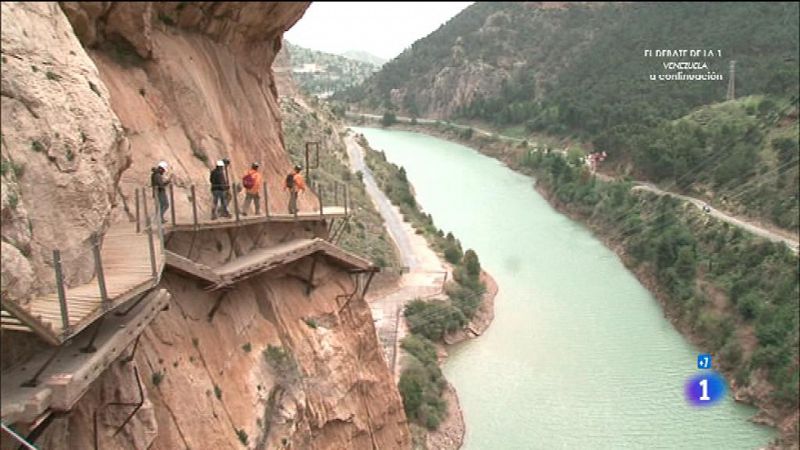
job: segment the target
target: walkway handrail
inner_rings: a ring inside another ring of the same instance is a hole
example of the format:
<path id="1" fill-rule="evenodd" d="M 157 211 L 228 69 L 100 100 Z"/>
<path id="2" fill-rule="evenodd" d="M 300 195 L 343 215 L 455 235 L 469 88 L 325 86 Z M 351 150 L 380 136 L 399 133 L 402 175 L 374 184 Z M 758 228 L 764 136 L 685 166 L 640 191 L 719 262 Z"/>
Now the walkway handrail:
<path id="1" fill-rule="evenodd" d="M 58 303 L 58 307 L 50 309 L 60 320 L 60 324 L 53 323 L 52 318 L 45 320 L 36 318 L 38 309 L 31 309 L 2 300 L 4 304 L 9 303 L 7 310 L 32 324 L 40 322 L 42 326 L 31 326 L 34 330 L 45 337 L 51 343 L 64 342 L 83 329 L 96 318 L 90 318 L 94 313 L 103 315 L 112 309 L 127 293 L 112 296 L 106 275 L 107 270 L 102 250 L 104 240 L 109 238 L 96 232 L 91 234 L 90 243 L 94 272 L 92 280 L 96 277 L 96 295 L 100 300 L 101 310 L 93 309 L 91 313 L 72 303 L 66 281 L 70 261 L 63 261 L 64 250 L 59 248 L 53 249 L 53 265 Z M 165 263 L 165 227 L 162 218 L 160 202 L 162 198 L 151 186 L 141 186 L 134 189 L 135 201 L 135 221 L 130 232 L 140 235 L 146 232 L 150 267 L 150 276 L 142 278 L 142 282 L 130 287 L 135 290 L 152 288 L 160 282 Z M 348 185 L 334 181 L 327 184 L 332 189 L 326 189 L 325 183 L 316 184 L 318 203 L 311 213 L 319 212 L 319 218 L 324 220 L 331 207 L 343 208 L 338 203 L 342 200 L 345 217 L 351 212 Z M 199 225 L 196 190 L 193 184 L 191 190 L 192 218 L 185 225 L 193 225 L 196 231 Z M 168 217 L 174 227 L 181 218 L 175 212 L 174 201 L 175 197 L 174 188 L 170 187 L 167 193 L 172 210 Z M 239 218 L 241 213 L 237 189 L 240 183 L 233 183 L 233 207 L 237 217 L 237 224 L 248 223 Z M 264 202 L 263 217 L 270 221 L 275 213 L 269 209 L 267 184 L 263 182 Z M 76 322 L 70 323 L 70 312 L 73 308 L 73 321 L 77 310 L 79 318 Z M 86 304 L 85 287 L 82 295 L 78 303 Z M 153 202 L 147 201 L 150 195 Z M 85 253 L 81 253 L 80 257 L 85 257 Z M 279 221 L 287 217 L 279 217 Z M 53 324 L 55 328 L 47 328 Z M 340 200 L 340 190 L 343 194 Z"/>
<path id="2" fill-rule="evenodd" d="M 307 189 L 317 197 L 317 203 L 309 212 L 319 213 L 323 217 L 327 208 L 343 208 L 345 216 L 351 212 L 349 188 L 347 184 L 339 181 L 331 181 L 326 183 L 320 182 L 313 182 L 308 184 Z M 180 217 L 176 212 L 174 201 L 175 196 L 174 189 L 170 186 L 169 191 L 170 211 L 168 225 L 173 227 L 179 225 L 192 225 L 196 231 L 204 220 L 200 218 L 198 203 L 198 186 L 194 184 L 188 186 L 188 194 L 185 198 L 190 205 L 191 217 Z M 236 223 L 242 222 L 242 216 L 254 217 L 251 211 L 244 210 L 245 204 L 239 196 L 245 194 L 243 187 L 239 182 L 233 182 L 229 190 L 230 198 L 227 206 Z M 259 210 L 264 209 L 257 215 L 269 221 L 275 215 L 279 213 L 269 206 L 270 194 L 267 183 L 263 182 L 261 188 L 260 196 L 257 201 Z M 139 204 L 137 200 L 137 229 L 139 229 L 140 220 L 139 215 Z M 147 214 L 147 201 L 143 200 L 144 213 Z M 157 195 L 150 196 L 154 201 L 158 201 Z M 287 206 L 289 201 L 288 194 L 286 200 Z M 286 210 L 288 215 L 288 206 Z"/>
<path id="3" fill-rule="evenodd" d="M 153 287 L 159 283 L 164 264 L 164 231 L 159 212 L 159 205 L 157 196 L 151 212 L 148 207 L 146 188 L 135 188 L 135 198 L 136 211 L 134 228 L 135 234 L 147 233 L 152 272 L 151 282 Z M 65 279 L 65 269 L 72 261 L 64 261 L 62 248 L 54 248 L 52 252 L 52 262 L 55 279 L 61 330 L 60 337 L 54 334 L 51 340 L 59 338 L 62 342 L 74 335 L 75 327 L 70 322 L 70 298 Z M 93 232 L 89 238 L 94 270 L 92 280 L 96 278 L 100 303 L 103 314 L 113 308 L 112 299 L 109 295 L 102 253 L 103 240 L 98 232 Z M 25 308 L 12 308 L 20 314 L 25 313 Z M 139 222 L 144 216 L 144 226 Z"/>

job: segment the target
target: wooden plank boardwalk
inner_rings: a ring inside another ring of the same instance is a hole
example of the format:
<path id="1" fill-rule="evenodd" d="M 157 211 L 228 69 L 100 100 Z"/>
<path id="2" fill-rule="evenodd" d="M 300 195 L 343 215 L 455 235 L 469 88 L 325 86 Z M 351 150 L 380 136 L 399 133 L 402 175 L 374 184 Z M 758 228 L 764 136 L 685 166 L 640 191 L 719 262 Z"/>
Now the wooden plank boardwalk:
<path id="1" fill-rule="evenodd" d="M 0 391 L 0 414 L 4 423 L 32 423 L 51 411 L 69 411 L 103 371 L 127 349 L 162 309 L 169 305 L 170 295 L 166 290 L 161 289 L 147 294 L 124 315 L 112 314 L 108 316 L 93 343 L 96 351 L 89 353 L 80 351 L 91 342 L 91 333 L 84 333 L 63 346 L 40 354 L 24 364 L 13 368 L 3 373 Z M 51 357 L 54 350 L 59 352 L 53 360 L 37 378 L 38 384 L 30 387 L 23 386 L 33 375 Z"/>
<path id="2" fill-rule="evenodd" d="M 193 218 L 180 217 L 177 224 L 173 224 L 169 223 L 165 225 L 166 232 L 179 231 L 188 231 L 227 228 L 271 222 L 315 222 L 347 217 L 347 213 L 344 207 L 332 206 L 322 208 L 324 209 L 321 215 L 319 211 L 307 211 L 299 212 L 296 216 L 292 214 L 249 215 L 240 217 L 238 223 L 233 216 L 229 218 L 221 218 L 214 220 L 205 219 L 203 220 L 198 219 L 197 228 L 193 222 Z"/>
<path id="3" fill-rule="evenodd" d="M 104 305 L 97 275 L 88 283 L 72 287 L 65 287 L 69 327 L 65 330 L 63 324 L 58 293 L 53 293 L 34 298 L 31 302 L 23 306 L 10 301 L 3 300 L 3 309 L 52 344 L 59 345 L 84 329 L 109 311 L 154 287 L 159 281 L 164 262 L 161 242 L 157 230 L 153 230 L 153 243 L 155 251 L 155 273 L 152 266 L 147 232 L 136 233 L 134 223 L 122 222 L 111 226 L 104 237 L 100 252 L 103 268 L 107 300 Z M 3 328 L 9 329 L 4 318 Z"/>
<path id="4" fill-rule="evenodd" d="M 4 313 L 0 325 L 3 329 L 35 332 L 52 345 L 60 345 L 83 330 L 111 310 L 158 284 L 166 259 L 159 234 L 154 226 L 153 238 L 155 254 L 156 272 L 152 268 L 147 231 L 136 233 L 135 224 L 127 222 L 113 224 L 104 236 L 101 251 L 101 257 L 108 300 L 104 304 L 97 276 L 85 284 L 65 288 L 69 327 L 64 329 L 58 293 L 52 293 L 35 298 L 28 304 L 23 306 L 3 298 L 2 304 Z M 239 227 L 270 222 L 312 222 L 333 220 L 347 216 L 344 207 L 330 206 L 323 208 L 322 213 L 318 211 L 304 211 L 297 214 L 276 214 L 252 216 L 241 216 L 237 222 L 235 217 L 198 221 L 197 226 L 192 222 L 163 225 L 163 233 L 204 230 Z M 177 261 L 178 255 L 172 254 L 172 267 L 178 270 L 182 267 L 188 270 L 204 270 L 190 261 Z M 211 277 L 208 281 L 217 286 L 228 285 L 224 280 Z M 188 273 L 203 278 L 203 273 Z"/>
<path id="5" fill-rule="evenodd" d="M 352 269 L 368 270 L 373 266 L 370 262 L 358 256 L 345 251 L 322 239 L 297 239 L 285 242 L 272 247 L 259 249 L 234 259 L 230 262 L 215 268 L 211 268 L 171 252 L 166 251 L 166 265 L 169 269 L 192 276 L 208 283 L 210 290 L 220 289 L 268 271 L 285 265 L 314 254 L 320 254 L 332 259 L 339 264 Z"/>
<path id="6" fill-rule="evenodd" d="M 102 269 L 88 283 L 64 288 L 64 303 L 58 292 L 39 296 L 22 305 L 3 297 L 0 327 L 4 330 L 33 332 L 55 347 L 20 366 L 13 367 L 2 374 L 0 412 L 4 423 L 28 423 L 34 428 L 52 411 L 69 411 L 101 374 L 168 304 L 171 295 L 165 290 L 152 291 L 159 283 L 165 266 L 209 282 L 210 289 L 218 289 L 313 254 L 322 254 L 347 267 L 366 271 L 374 267 L 369 261 L 344 251 L 322 239 L 299 239 L 280 244 L 272 248 L 260 249 L 213 269 L 168 251 L 164 247 L 165 236 L 171 232 L 207 230 L 246 226 L 268 222 L 325 222 L 349 216 L 347 208 L 333 206 L 292 214 L 275 214 L 199 220 L 195 212 L 188 221 L 184 216 L 179 222 L 153 226 L 150 231 L 139 222 L 139 218 L 148 215 L 146 194 L 141 194 L 143 213 L 140 217 L 139 190 L 136 197 L 136 222 L 123 222 L 112 224 L 96 247 L 94 262 L 96 270 L 98 258 Z M 82 332 L 101 318 L 105 319 L 91 332 Z M 37 372 L 41 372 L 30 387 L 22 386 Z M 97 347 L 95 352 L 85 353 L 80 350 L 92 344 Z M 67 270 L 74 261 L 67 261 L 62 263 Z M 176 217 L 167 213 L 164 217 L 174 221 Z"/>

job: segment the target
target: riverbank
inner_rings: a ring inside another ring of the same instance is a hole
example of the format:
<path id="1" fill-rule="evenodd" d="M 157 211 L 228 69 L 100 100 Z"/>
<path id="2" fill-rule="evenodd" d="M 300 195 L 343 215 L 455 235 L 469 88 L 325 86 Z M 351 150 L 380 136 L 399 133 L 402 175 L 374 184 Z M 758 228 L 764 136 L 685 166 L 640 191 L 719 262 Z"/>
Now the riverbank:
<path id="1" fill-rule="evenodd" d="M 644 287 L 654 295 L 662 306 L 662 311 L 686 340 L 696 345 L 707 344 L 708 332 L 705 343 L 699 333 L 693 329 L 694 325 L 688 322 L 685 314 L 681 317 L 670 304 L 668 300 L 674 300 L 661 289 L 657 274 L 651 266 L 644 264 L 638 267 L 633 267 L 631 257 L 620 243 L 611 242 L 610 236 L 619 237 L 619 230 L 603 228 L 600 223 L 592 223 L 585 210 L 579 211 L 557 201 L 551 192 L 556 186 L 549 189 L 539 186 L 539 190 L 552 206 L 572 219 L 590 226 L 596 236 L 600 237 L 607 247 L 613 250 Z M 747 386 L 743 387 L 734 382 L 731 383 L 734 399 L 759 407 L 761 411 L 753 418 L 754 422 L 764 424 L 775 424 L 781 432 L 784 448 L 796 448 L 797 436 L 797 409 L 778 406 L 773 396 L 774 388 L 767 386 L 764 373 L 760 370 L 754 370 Z M 479 139 L 463 139 L 426 125 L 404 126 L 392 128 L 424 133 L 468 146 L 486 155 L 501 161 L 511 168 L 526 175 L 535 175 L 532 169 L 522 166 L 521 147 Z M 720 357 L 715 353 L 715 366 L 723 372 L 729 380 L 734 380 L 745 366 L 726 361 L 725 357 Z M 724 308 L 719 308 L 719 301 L 714 307 L 720 309 L 736 309 L 724 297 L 725 293 L 715 286 L 699 286 L 703 289 L 709 288 L 711 302 L 722 296 Z M 737 336 L 742 334 L 744 355 L 749 358 L 746 339 L 752 339 L 752 322 L 748 332 L 745 327 L 735 328 Z M 705 284 L 703 268 L 698 276 L 698 283 Z M 695 216 L 702 216 L 687 210 L 686 213 Z"/>
<path id="2" fill-rule="evenodd" d="M 651 265 L 637 264 L 622 243 L 613 241 L 608 237 L 615 232 L 602 227 L 595 223 L 587 222 L 580 212 L 558 200 L 551 190 L 538 183 L 535 188 L 553 207 L 573 220 L 588 225 L 599 239 L 618 256 L 625 266 L 656 299 L 662 309 L 664 316 L 681 335 L 696 347 L 701 348 L 707 344 L 707 340 L 690 324 L 682 320 L 681 311 L 670 301 L 670 295 L 662 288 Z M 714 368 L 724 374 L 729 381 L 730 388 L 735 401 L 757 407 L 759 412 L 748 420 L 754 423 L 775 428 L 779 431 L 782 441 L 770 444 L 766 449 L 798 449 L 797 437 L 798 411 L 792 413 L 783 408 L 777 406 L 768 398 L 773 390 L 768 384 L 765 373 L 759 372 L 752 375 L 751 382 L 746 386 L 737 385 L 735 369 L 720 366 L 719 355 L 715 355 Z M 736 323 L 740 333 L 749 335 L 749 339 L 755 339 L 752 325 Z M 745 350 L 752 352 L 752 347 Z"/>
<path id="3" fill-rule="evenodd" d="M 442 259 L 433 248 L 433 243 L 411 223 L 405 219 L 404 214 L 397 205 L 391 203 L 385 193 L 379 189 L 372 173 L 364 162 L 363 154 L 365 150 L 349 133 L 345 140 L 353 172 L 361 172 L 368 192 L 384 219 L 387 228 L 401 258 L 409 271 L 400 277 L 394 289 L 387 286 L 370 296 L 369 303 L 376 318 L 376 327 L 387 356 L 387 361 L 398 380 L 403 367 L 403 361 L 399 356 L 401 340 L 409 333 L 402 312 L 405 303 L 416 298 L 448 298 L 444 292 L 445 279 L 453 279 L 453 267 Z M 463 444 L 466 427 L 457 392 L 447 380 L 441 398 L 447 405 L 447 412 L 435 431 L 425 429 L 425 446 L 429 449 L 459 449 Z M 481 269 L 480 280 L 487 288 L 472 319 L 463 328 L 444 337 L 445 344 L 453 344 L 480 336 L 490 325 L 494 316 L 494 302 L 498 289 L 497 283 L 490 274 Z M 437 344 L 437 361 L 440 371 L 445 363 L 447 355 L 447 345 Z"/>
<path id="4" fill-rule="evenodd" d="M 573 145 L 583 148 L 591 148 L 587 143 L 574 141 L 568 138 L 557 138 L 550 136 L 536 136 L 534 142 L 500 135 L 476 128 L 474 133 L 465 133 L 464 130 L 473 129 L 466 125 L 459 125 L 451 123 L 426 120 L 413 125 L 407 121 L 399 121 L 392 125 L 392 129 L 422 133 L 470 147 L 486 155 L 500 160 L 519 172 L 528 175 L 534 175 L 529 169 L 519 164 L 512 149 L 523 149 L 548 148 L 563 154 Z M 797 232 L 778 227 L 758 217 L 748 216 L 734 213 L 723 205 L 714 206 L 708 214 L 755 235 L 780 243 L 785 243 L 796 255 L 800 249 Z M 700 210 L 707 204 L 714 204 L 711 198 L 692 197 L 676 192 L 661 189 L 647 181 L 635 181 L 637 189 L 643 189 L 663 195 L 668 195 L 692 203 Z M 619 176 L 599 170 L 594 175 L 603 181 L 612 181 L 619 178 Z"/>
<path id="5" fill-rule="evenodd" d="M 483 297 L 481 304 L 471 321 L 465 328 L 449 334 L 445 335 L 444 341 L 448 346 L 457 344 L 466 340 L 476 338 L 480 336 L 486 331 L 493 321 L 495 314 L 494 300 L 499 290 L 499 287 L 493 277 L 487 271 L 482 271 L 480 279 L 486 286 L 486 292 Z"/>
<path id="6" fill-rule="evenodd" d="M 447 359 L 449 346 L 480 337 L 490 326 L 494 318 L 494 310 L 495 298 L 499 290 L 497 283 L 487 271 L 481 271 L 481 281 L 486 284 L 486 292 L 483 296 L 481 305 L 470 323 L 463 329 L 445 336 L 445 345 L 439 344 L 439 367 L 443 368 Z M 428 450 L 439 449 L 457 449 L 462 448 L 466 431 L 466 425 L 457 392 L 449 380 L 446 385 L 443 397 L 448 406 L 448 414 L 445 420 L 441 422 L 437 430 L 428 432 L 426 441 Z"/>

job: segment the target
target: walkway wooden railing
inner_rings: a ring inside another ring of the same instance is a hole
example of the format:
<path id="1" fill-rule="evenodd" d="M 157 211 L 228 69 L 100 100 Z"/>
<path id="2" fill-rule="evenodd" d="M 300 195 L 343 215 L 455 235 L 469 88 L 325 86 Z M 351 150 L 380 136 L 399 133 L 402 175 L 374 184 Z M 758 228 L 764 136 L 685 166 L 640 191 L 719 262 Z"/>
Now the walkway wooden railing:
<path id="1" fill-rule="evenodd" d="M 57 348 L 36 356 L 27 363 L 3 374 L 1 411 L 3 423 L 39 423 L 53 411 L 68 411 L 105 369 L 132 343 L 134 353 L 142 331 L 168 303 L 170 295 L 165 290 L 153 291 L 160 281 L 165 265 L 207 281 L 212 289 L 225 288 L 234 283 L 311 255 L 315 258 L 308 275 L 306 295 L 314 288 L 314 270 L 318 256 L 323 255 L 348 268 L 351 273 L 369 274 L 370 279 L 375 270 L 369 261 L 344 251 L 321 239 L 301 239 L 280 244 L 273 248 L 260 249 L 222 266 L 212 269 L 165 250 L 165 234 L 171 232 L 242 226 L 264 222 L 330 221 L 329 236 L 335 219 L 348 216 L 350 211 L 348 186 L 335 183 L 331 191 L 334 205 L 325 205 L 325 186 L 317 185 L 310 187 L 319 200 L 316 210 L 281 215 L 270 211 L 266 182 L 263 186 L 263 214 L 248 216 L 241 214 L 237 195 L 233 195 L 233 215 L 230 219 L 205 220 L 199 219 L 195 186 L 191 186 L 191 220 L 179 221 L 176 213 L 172 185 L 168 191 L 171 209 L 169 219 L 162 222 L 158 198 L 149 188 L 135 189 L 135 221 L 113 223 L 102 237 L 96 232 L 91 237 L 93 276 L 89 282 L 74 286 L 67 286 L 64 275 L 86 264 L 84 255 L 65 260 L 61 255 L 71 253 L 53 248 L 53 275 L 56 281 L 56 292 L 34 298 L 28 304 L 20 304 L 3 297 L 0 327 L 9 330 L 34 332 Z M 80 333 L 95 322 L 94 332 Z M 340 194 L 344 205 L 338 205 Z M 235 183 L 233 193 L 239 189 Z"/>
<path id="2" fill-rule="evenodd" d="M 3 329 L 35 332 L 52 345 L 60 345 L 83 330 L 109 311 L 154 287 L 159 283 L 165 262 L 164 245 L 164 234 L 175 231 L 195 231 L 207 229 L 234 227 L 266 222 L 283 222 L 333 220 L 348 216 L 350 210 L 348 186 L 337 182 L 327 191 L 323 184 L 314 184 L 309 188 L 319 198 L 316 210 L 281 214 L 270 211 L 267 184 L 263 183 L 262 190 L 263 212 L 259 215 L 242 215 L 236 193 L 232 197 L 233 213 L 230 218 L 202 219 L 198 217 L 196 187 L 192 185 L 190 198 L 192 218 L 180 220 L 176 213 L 174 189 L 169 185 L 168 193 L 170 206 L 166 220 L 162 224 L 158 199 L 151 188 L 135 189 L 135 224 L 125 222 L 112 224 L 101 240 L 98 234 L 91 235 L 94 276 L 90 282 L 78 286 L 68 287 L 65 282 L 65 271 L 85 262 L 74 260 L 63 261 L 61 249 L 54 249 L 52 263 L 57 292 L 35 298 L 25 306 L 2 298 L 2 321 L 0 325 Z M 233 184 L 233 193 L 239 191 L 238 183 Z M 334 205 L 326 204 L 326 192 L 330 194 L 327 198 Z M 338 206 L 340 197 L 344 204 Z"/>
<path id="3" fill-rule="evenodd" d="M 94 273 L 92 280 L 87 283 L 71 287 L 66 286 L 64 274 L 66 270 L 85 263 L 78 259 L 63 261 L 61 249 L 54 249 L 52 262 L 57 292 L 33 298 L 26 306 L 4 298 L 1 303 L 4 311 L 2 325 L 4 329 L 23 331 L 26 327 L 53 345 L 59 345 L 70 339 L 109 311 L 154 287 L 159 283 L 164 264 L 164 229 L 158 213 L 158 202 L 148 202 L 145 190 L 136 189 L 137 224 L 123 222 L 112 224 L 101 240 L 97 233 L 92 235 L 91 242 Z M 144 217 L 144 226 L 140 226 L 139 217 Z"/>
<path id="4" fill-rule="evenodd" d="M 260 211 L 257 215 L 242 210 L 244 193 L 239 183 L 234 183 L 231 190 L 233 194 L 227 206 L 231 217 L 220 217 L 216 219 L 199 217 L 197 198 L 198 188 L 194 185 L 190 186 L 186 210 L 191 211 L 191 217 L 178 215 L 175 205 L 175 194 L 173 184 L 168 185 L 168 195 L 170 202 L 170 208 L 165 226 L 166 231 L 195 231 L 209 229 L 226 228 L 268 222 L 288 222 L 329 220 L 346 217 L 350 214 L 350 206 L 349 189 L 346 184 L 335 182 L 331 184 L 313 183 L 308 188 L 318 199 L 316 207 L 311 210 L 297 212 L 293 214 L 279 212 L 270 209 L 269 193 L 267 183 L 263 182 L 261 190 Z M 288 205 L 288 193 L 280 193 L 286 196 Z"/>

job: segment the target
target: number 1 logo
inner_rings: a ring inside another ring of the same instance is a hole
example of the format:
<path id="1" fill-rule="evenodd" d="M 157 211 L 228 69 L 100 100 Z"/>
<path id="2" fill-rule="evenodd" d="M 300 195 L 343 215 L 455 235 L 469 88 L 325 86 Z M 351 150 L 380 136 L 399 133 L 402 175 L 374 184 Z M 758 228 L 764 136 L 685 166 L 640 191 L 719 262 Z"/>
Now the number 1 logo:
<path id="1" fill-rule="evenodd" d="M 719 373 L 712 371 L 704 371 L 689 378 L 685 384 L 684 393 L 687 401 L 694 406 L 704 407 L 713 405 L 723 399 L 727 390 L 725 380 Z"/>
<path id="2" fill-rule="evenodd" d="M 699 400 L 704 401 L 710 401 L 711 399 L 708 395 L 708 379 L 703 379 L 698 383 L 702 388 L 702 394 L 699 398 Z"/>

